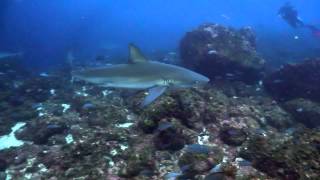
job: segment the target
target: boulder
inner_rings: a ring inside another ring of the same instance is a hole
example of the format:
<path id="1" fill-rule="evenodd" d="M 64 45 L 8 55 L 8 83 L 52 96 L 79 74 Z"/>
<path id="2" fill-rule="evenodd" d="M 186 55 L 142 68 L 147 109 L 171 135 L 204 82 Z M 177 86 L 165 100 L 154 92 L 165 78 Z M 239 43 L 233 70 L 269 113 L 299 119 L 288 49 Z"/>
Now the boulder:
<path id="1" fill-rule="evenodd" d="M 258 79 L 262 68 L 264 67 L 264 60 L 260 57 L 258 55 L 256 51 L 255 36 L 251 29 L 247 27 L 239 30 L 222 26 L 217 24 L 205 24 L 192 31 L 187 33 L 180 42 L 180 53 L 183 65 L 184 65 L 207 76 L 211 79 L 215 78 L 216 76 L 220 76 L 232 79 L 245 81 L 246 82 L 252 82 Z"/>
<path id="2" fill-rule="evenodd" d="M 320 125 L 320 104 L 318 103 L 316 103 L 306 99 L 298 98 L 300 99 L 296 99 L 289 101 L 284 104 L 285 109 L 292 114 L 295 119 L 296 120 L 310 128 L 317 127 L 319 127 Z"/>
<path id="3" fill-rule="evenodd" d="M 298 98 L 305 98 L 314 101 L 320 102 L 320 59 L 309 59 L 301 63 L 295 64 L 287 64 L 277 71 L 268 76 L 264 80 L 264 85 L 267 91 L 275 98 L 282 101 L 286 101 Z"/>
<path id="4" fill-rule="evenodd" d="M 220 132 L 220 137 L 222 141 L 226 144 L 234 146 L 239 146 L 247 139 L 247 135 L 245 131 L 244 130 L 231 127 L 224 127 Z"/>
<path id="5" fill-rule="evenodd" d="M 283 134 L 276 136 L 251 136 L 246 145 L 242 146 L 239 156 L 251 162 L 253 167 L 265 173 L 273 179 L 318 179 L 320 171 L 320 159 L 319 142 L 320 134 L 319 130 L 311 130 L 307 128 L 301 128 L 303 129 L 298 129 L 289 137 L 283 137 Z"/>

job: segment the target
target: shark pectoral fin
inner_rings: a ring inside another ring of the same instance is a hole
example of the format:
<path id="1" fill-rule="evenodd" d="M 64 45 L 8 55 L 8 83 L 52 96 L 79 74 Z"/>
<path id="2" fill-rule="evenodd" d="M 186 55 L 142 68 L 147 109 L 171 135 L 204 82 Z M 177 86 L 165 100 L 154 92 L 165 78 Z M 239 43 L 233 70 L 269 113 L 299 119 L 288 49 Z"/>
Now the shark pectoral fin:
<path id="1" fill-rule="evenodd" d="M 149 88 L 148 94 L 145 98 L 141 104 L 141 107 L 144 107 L 148 105 L 158 98 L 160 96 L 166 91 L 167 87 L 163 86 L 157 86 L 155 87 L 154 87 L 150 89 Z"/>

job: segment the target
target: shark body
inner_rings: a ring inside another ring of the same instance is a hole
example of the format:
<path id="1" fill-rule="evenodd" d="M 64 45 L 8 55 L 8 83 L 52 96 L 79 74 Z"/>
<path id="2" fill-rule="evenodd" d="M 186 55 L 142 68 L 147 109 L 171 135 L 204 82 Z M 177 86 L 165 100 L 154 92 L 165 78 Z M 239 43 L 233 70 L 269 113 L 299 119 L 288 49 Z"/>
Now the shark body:
<path id="1" fill-rule="evenodd" d="M 142 54 L 138 48 L 131 44 L 129 46 L 130 56 L 128 64 L 123 64 L 113 65 L 105 67 L 85 70 L 76 72 L 73 72 L 73 77 L 82 80 L 99 85 L 100 86 L 107 87 L 131 89 L 135 89 L 139 90 L 148 89 L 149 93 L 144 100 L 141 105 L 145 106 L 151 103 L 167 89 L 187 88 L 207 83 L 209 79 L 202 75 L 182 67 L 153 61 L 148 61 Z"/>

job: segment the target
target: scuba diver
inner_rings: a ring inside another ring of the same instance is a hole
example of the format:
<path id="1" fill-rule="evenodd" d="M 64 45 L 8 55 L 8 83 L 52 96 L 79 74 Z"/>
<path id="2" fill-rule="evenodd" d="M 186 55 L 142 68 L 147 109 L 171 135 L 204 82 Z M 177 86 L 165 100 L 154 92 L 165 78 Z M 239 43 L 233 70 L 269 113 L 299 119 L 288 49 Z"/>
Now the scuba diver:
<path id="1" fill-rule="evenodd" d="M 306 24 L 299 18 L 297 10 L 288 2 L 280 8 L 278 13 L 280 17 L 282 17 L 288 24 L 294 28 L 308 28 L 315 36 L 320 38 L 320 29 L 313 25 L 307 24 Z"/>

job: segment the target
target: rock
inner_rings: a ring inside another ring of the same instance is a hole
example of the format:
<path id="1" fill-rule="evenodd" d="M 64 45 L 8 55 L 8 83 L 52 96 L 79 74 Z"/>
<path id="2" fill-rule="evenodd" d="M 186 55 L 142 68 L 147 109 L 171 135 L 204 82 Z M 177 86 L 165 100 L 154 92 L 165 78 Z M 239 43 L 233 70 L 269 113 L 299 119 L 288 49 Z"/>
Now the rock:
<path id="1" fill-rule="evenodd" d="M 223 142 L 229 145 L 235 146 L 239 146 L 247 139 L 247 135 L 243 129 L 239 129 L 231 127 L 226 127 L 220 131 L 220 137 Z"/>
<path id="2" fill-rule="evenodd" d="M 292 116 L 280 106 L 275 104 L 272 104 L 268 106 L 267 104 L 262 104 L 264 105 L 260 106 L 262 108 L 264 117 L 267 124 L 271 126 L 281 130 L 291 127 L 294 123 Z"/>
<path id="3" fill-rule="evenodd" d="M 5 171 L 7 167 L 7 163 L 5 159 L 0 158 L 0 172 Z"/>
<path id="4" fill-rule="evenodd" d="M 158 128 L 158 132 L 154 139 L 154 143 L 156 148 L 160 150 L 168 150 L 175 151 L 179 150 L 183 148 L 186 142 L 186 140 L 182 134 L 181 134 L 180 130 L 175 127 L 172 125 L 166 125 L 165 127 L 161 127 L 159 130 Z"/>
<path id="5" fill-rule="evenodd" d="M 44 122 L 37 120 L 39 121 L 35 121 L 27 123 L 26 127 L 22 129 L 22 131 L 16 133 L 17 138 L 23 140 L 29 141 L 33 141 L 36 144 L 46 144 L 51 136 L 64 133 L 68 128 L 67 128 L 66 124 L 59 122 L 56 123 Z"/>
<path id="6" fill-rule="evenodd" d="M 259 71 L 264 67 L 264 60 L 257 55 L 255 44 L 255 36 L 250 28 L 245 28 L 237 30 L 216 24 L 204 24 L 193 31 L 187 33 L 180 43 L 180 51 L 182 63 L 188 67 L 207 76 L 213 80 L 216 76 L 220 76 L 237 80 L 242 80 L 248 82 L 256 81 L 259 77 Z"/>
<path id="7" fill-rule="evenodd" d="M 5 172 L 0 171 L 0 179 L 7 179 L 7 176 Z"/>
<path id="8" fill-rule="evenodd" d="M 292 114 L 297 121 L 305 125 L 310 128 L 320 127 L 320 121 L 319 116 L 320 118 L 320 104 L 306 99 L 298 98 L 300 99 L 295 99 L 284 103 L 284 106 L 286 110 Z"/>
<path id="9" fill-rule="evenodd" d="M 228 178 L 223 174 L 225 173 L 212 173 L 208 175 L 203 179 L 206 180 L 225 180 Z"/>
<path id="10" fill-rule="evenodd" d="M 268 92 L 277 99 L 282 101 L 286 101 L 298 98 L 305 98 L 314 101 L 320 102 L 320 59 L 310 59 L 298 64 L 287 64 L 282 68 L 266 77 L 263 84 Z"/>
<path id="11" fill-rule="evenodd" d="M 160 121 L 163 119 L 169 119 L 173 118 L 177 119 L 185 126 L 191 129 L 203 130 L 203 126 L 205 126 L 209 124 L 216 123 L 217 118 L 224 118 L 227 112 L 228 98 L 222 93 L 214 89 L 185 89 L 173 92 L 169 94 L 165 94 L 159 98 L 152 104 L 141 112 L 143 119 L 147 119 L 139 123 L 141 128 L 148 132 L 152 132 Z"/>
<path id="12" fill-rule="evenodd" d="M 4 119 L 0 118 L 0 136 L 6 135 L 10 133 L 11 131 L 11 127 L 14 126 L 14 122 L 7 119 Z"/>
<path id="13" fill-rule="evenodd" d="M 205 149 L 209 148 L 209 150 L 208 154 L 206 150 L 204 154 L 202 150 L 200 151 L 196 150 L 197 151 L 186 151 L 179 159 L 179 160 L 178 164 L 182 172 L 184 177 L 192 178 L 196 175 L 210 170 L 213 167 L 221 162 L 223 157 L 223 154 L 221 149 L 214 147 L 210 148 L 206 146 Z M 197 149 L 201 148 L 202 149 L 204 148 L 203 146 L 196 146 L 199 147 L 195 149 Z M 188 148 L 185 149 L 188 150 Z"/>
<path id="14" fill-rule="evenodd" d="M 148 119 L 144 119 L 144 120 L 139 121 L 138 125 L 140 129 L 141 128 L 142 129 L 144 133 L 153 133 L 158 127 L 158 122 L 157 122 L 153 120 Z"/>
<path id="15" fill-rule="evenodd" d="M 172 95 L 176 100 L 179 105 L 176 112 L 176 117 L 180 119 L 182 124 L 192 129 L 202 129 L 203 125 L 205 125 L 216 122 L 217 111 L 218 107 L 224 106 L 227 100 L 223 94 L 219 92 L 213 91 L 205 91 L 189 89 L 190 90 L 183 90 L 178 93 Z M 211 101 L 210 99 L 211 96 Z"/>
<path id="16" fill-rule="evenodd" d="M 183 174 L 175 172 L 169 172 L 171 173 L 167 173 L 163 178 L 165 180 L 174 180 L 179 179 L 179 177 Z"/>
<path id="17" fill-rule="evenodd" d="M 209 154 L 211 150 L 210 147 L 209 147 L 205 145 L 195 144 L 190 144 L 192 145 L 187 145 L 187 147 L 185 149 L 186 152 L 189 153 L 205 154 Z"/>
<path id="18" fill-rule="evenodd" d="M 152 159 L 152 152 L 150 151 L 151 150 L 147 148 L 142 150 L 141 150 L 138 152 L 131 152 L 127 160 L 126 165 L 126 166 L 121 169 L 119 173 L 119 176 L 127 178 L 131 178 L 140 174 L 142 174 L 147 171 L 149 171 L 153 172 L 154 165 Z"/>
<path id="19" fill-rule="evenodd" d="M 253 167 L 276 179 L 317 179 L 320 172 L 320 152 L 318 148 L 320 140 L 320 134 L 319 130 L 299 129 L 294 134 L 289 137 L 283 137 L 283 134 L 279 135 L 265 136 L 266 137 L 256 136 L 250 137 L 249 141 L 245 144 L 241 150 L 240 155 L 243 158 L 252 162 Z"/>
<path id="20" fill-rule="evenodd" d="M 275 103 L 273 99 L 266 97 L 260 97 L 252 98 L 236 98 L 231 101 L 232 106 L 229 107 L 229 111 L 231 118 L 237 120 L 236 124 L 230 121 L 226 122 L 229 126 L 243 128 L 247 127 L 255 129 L 262 128 L 267 126 L 271 126 L 276 128 L 280 130 L 283 130 L 290 127 L 293 123 L 291 115 L 282 108 L 276 103 Z M 239 125 L 244 123 L 246 126 L 239 127 Z"/>

